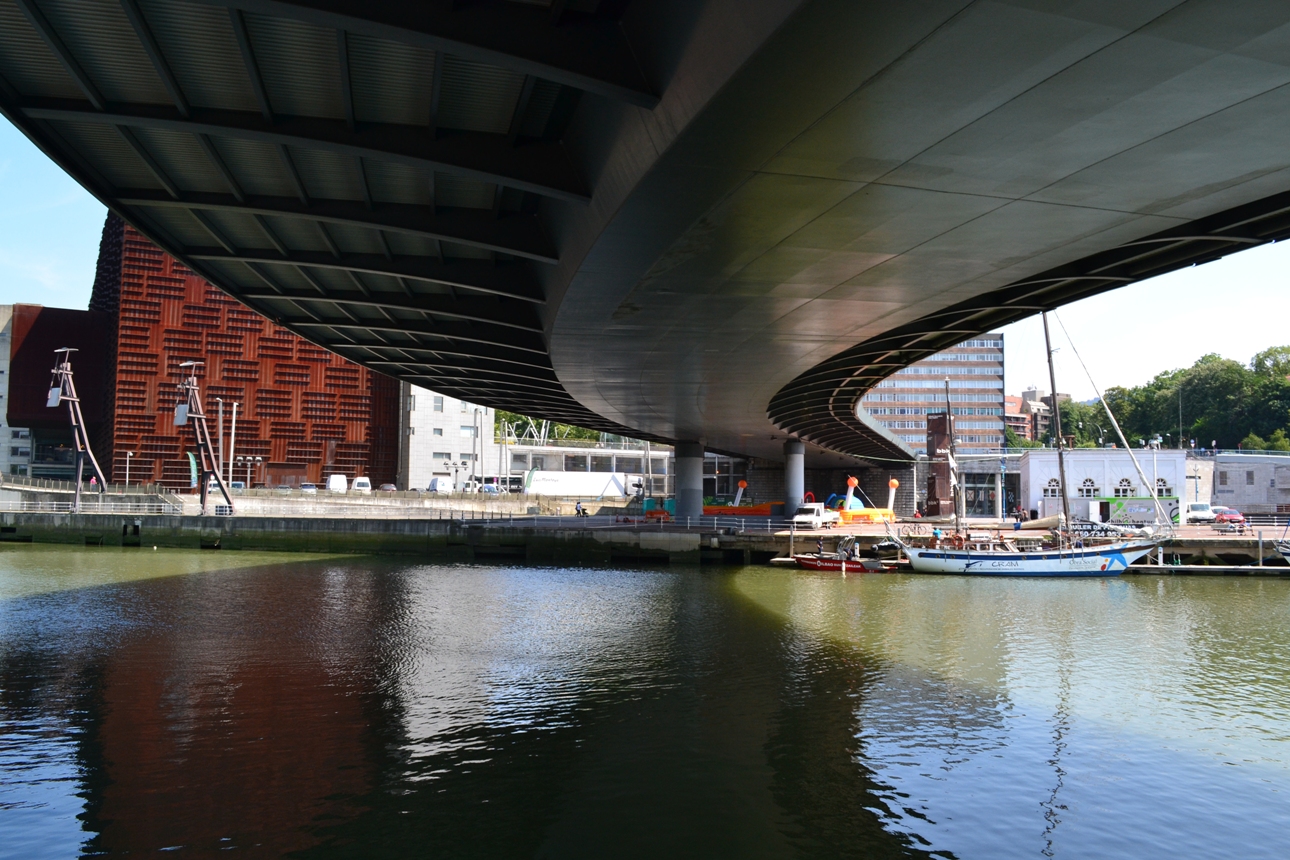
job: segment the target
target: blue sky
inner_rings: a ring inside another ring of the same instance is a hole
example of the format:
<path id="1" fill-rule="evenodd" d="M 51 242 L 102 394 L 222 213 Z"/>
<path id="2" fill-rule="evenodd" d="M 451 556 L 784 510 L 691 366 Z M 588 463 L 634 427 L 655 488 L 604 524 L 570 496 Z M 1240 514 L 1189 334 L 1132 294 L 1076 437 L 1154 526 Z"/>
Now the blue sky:
<path id="1" fill-rule="evenodd" d="M 1209 351 L 1243 362 L 1269 346 L 1290 345 L 1290 241 L 1256 248 L 1204 266 L 1186 269 L 1067 306 L 1058 312 L 1099 387 L 1141 384 L 1162 371 L 1188 365 Z M 0 303 L 26 302 L 58 307 L 85 308 L 88 303 L 105 209 L 4 119 L 0 119 Z M 1037 316 L 1006 328 L 1006 387 L 1013 394 L 1032 384 L 1048 389 L 1041 324 Z M 1058 387 L 1082 400 L 1093 396 L 1093 389 L 1058 326 L 1054 325 Z"/>
<path id="2" fill-rule="evenodd" d="M 107 209 L 28 141 L 23 134 L 0 117 L 0 303 L 21 302 L 71 308 L 86 308 L 93 279 L 99 239 Z"/>

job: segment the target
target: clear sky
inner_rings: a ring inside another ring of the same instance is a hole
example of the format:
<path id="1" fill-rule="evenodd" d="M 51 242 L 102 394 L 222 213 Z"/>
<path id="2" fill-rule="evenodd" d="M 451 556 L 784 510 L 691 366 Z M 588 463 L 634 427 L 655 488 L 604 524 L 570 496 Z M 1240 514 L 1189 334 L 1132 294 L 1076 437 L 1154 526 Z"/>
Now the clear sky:
<path id="1" fill-rule="evenodd" d="M 1209 351 L 1246 363 L 1259 350 L 1290 343 L 1290 241 L 1256 248 L 1204 266 L 1185 269 L 1064 307 L 1059 314 L 1100 388 L 1141 384 L 1162 371 L 1188 365 Z M 0 303 L 26 302 L 58 307 L 86 308 L 106 209 L 39 151 L 7 121 L 0 118 Z M 1016 394 L 1031 384 L 1048 389 L 1041 322 L 1037 316 L 1005 328 L 1007 393 Z M 1059 389 L 1083 401 L 1094 396 L 1092 386 L 1074 358 L 1059 325 L 1053 324 Z"/>

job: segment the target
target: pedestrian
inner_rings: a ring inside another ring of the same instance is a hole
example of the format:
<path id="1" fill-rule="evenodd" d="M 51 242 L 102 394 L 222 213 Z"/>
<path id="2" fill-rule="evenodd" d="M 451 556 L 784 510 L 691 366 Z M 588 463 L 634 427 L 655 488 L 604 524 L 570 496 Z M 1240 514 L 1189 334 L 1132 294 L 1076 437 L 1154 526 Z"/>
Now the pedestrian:
<path id="1" fill-rule="evenodd" d="M 580 500 L 576 502 L 575 509 L 575 517 L 583 517 L 583 508 Z"/>
<path id="2" fill-rule="evenodd" d="M 817 544 L 816 548 L 817 556 L 822 556 L 824 551 L 823 539 L 820 536 L 817 540 Z"/>
<path id="3" fill-rule="evenodd" d="M 942 530 L 938 527 L 934 528 L 932 532 L 936 548 L 940 547 L 942 536 Z"/>

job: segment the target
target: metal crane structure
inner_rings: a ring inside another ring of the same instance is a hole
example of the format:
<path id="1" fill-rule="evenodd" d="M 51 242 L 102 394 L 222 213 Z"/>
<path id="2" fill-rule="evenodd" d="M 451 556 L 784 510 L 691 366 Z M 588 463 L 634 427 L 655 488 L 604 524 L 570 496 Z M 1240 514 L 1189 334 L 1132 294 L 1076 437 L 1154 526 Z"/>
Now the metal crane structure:
<path id="1" fill-rule="evenodd" d="M 47 405 L 52 408 L 66 402 L 76 450 L 75 467 L 73 513 L 79 513 L 81 509 L 82 486 L 84 465 L 88 461 L 100 494 L 106 490 L 106 480 L 92 451 L 86 429 L 79 398 L 76 391 L 70 360 L 70 354 L 79 350 L 65 347 L 55 350 L 56 364 L 53 369 Z"/>
<path id="2" fill-rule="evenodd" d="M 197 368 L 205 362 L 190 360 L 179 365 L 185 375 L 178 387 L 183 396 L 176 404 L 174 422 L 177 427 L 191 423 L 200 461 L 199 478 L 201 513 L 208 514 L 208 499 L 210 483 L 214 479 L 225 500 L 230 515 L 236 511 L 227 485 L 219 467 L 219 461 L 212 443 L 201 401 L 199 385 L 197 379 Z"/>

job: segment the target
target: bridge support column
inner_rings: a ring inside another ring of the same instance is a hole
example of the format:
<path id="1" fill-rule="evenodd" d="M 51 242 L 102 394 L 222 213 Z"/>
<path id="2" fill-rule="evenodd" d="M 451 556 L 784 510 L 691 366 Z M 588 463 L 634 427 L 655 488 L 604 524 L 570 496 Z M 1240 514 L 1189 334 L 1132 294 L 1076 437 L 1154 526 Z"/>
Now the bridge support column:
<path id="1" fill-rule="evenodd" d="M 703 512 L 703 472 L 704 450 L 702 445 L 697 443 L 678 443 L 675 447 L 675 517 L 677 522 L 684 523 L 688 518 L 697 523 Z"/>
<path id="2" fill-rule="evenodd" d="M 805 492 L 804 470 L 805 454 L 805 443 L 798 441 L 786 441 L 783 447 L 785 458 L 785 516 L 791 518 L 793 514 L 801 503 Z"/>

